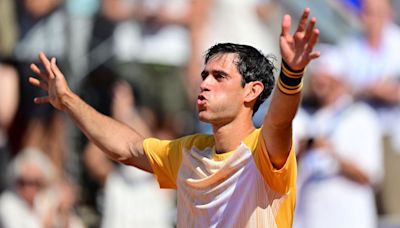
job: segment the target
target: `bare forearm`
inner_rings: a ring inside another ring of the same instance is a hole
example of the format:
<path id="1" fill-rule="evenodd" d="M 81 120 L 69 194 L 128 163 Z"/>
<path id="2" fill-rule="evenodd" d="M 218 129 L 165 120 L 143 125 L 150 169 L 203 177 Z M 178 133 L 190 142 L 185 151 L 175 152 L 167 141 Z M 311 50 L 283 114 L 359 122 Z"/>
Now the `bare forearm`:
<path id="1" fill-rule="evenodd" d="M 19 97 L 19 86 L 18 88 L 19 79 L 16 70 L 9 66 L 5 65 L 0 65 L 0 96 L 2 99 L 0 109 L 0 128 L 4 128 L 7 129 L 11 123 L 12 120 L 17 109 Z"/>
<path id="2" fill-rule="evenodd" d="M 301 98 L 301 93 L 290 95 L 285 94 L 277 88 L 276 88 L 273 95 L 269 109 L 268 114 L 266 117 L 266 124 L 269 126 L 273 126 L 277 128 L 290 128 L 293 120 L 296 114 Z"/>
<path id="3" fill-rule="evenodd" d="M 292 144 L 292 121 L 296 113 L 301 97 L 300 93 L 293 95 L 287 95 L 283 93 L 278 89 L 276 89 L 273 94 L 271 102 L 268 113 L 267 113 L 263 129 L 263 134 L 266 139 L 270 139 L 266 143 L 267 149 L 268 149 L 271 161 L 275 165 L 276 169 L 282 167 L 286 161 L 287 157 L 289 154 Z"/>
<path id="4" fill-rule="evenodd" d="M 125 125 L 106 116 L 99 113 L 73 93 L 67 93 L 62 99 L 66 111 L 88 138 L 94 143 L 111 158 L 114 160 L 128 164 L 131 159 L 140 148 L 143 137 L 137 132 Z"/>
<path id="5" fill-rule="evenodd" d="M 143 137 L 135 131 L 127 126 L 99 113 L 86 103 L 70 90 L 64 76 L 56 64 L 56 59 L 52 57 L 51 62 L 41 51 L 39 58 L 45 68 L 45 71 L 40 70 L 35 64 L 31 64 L 32 71 L 42 79 L 30 77 L 29 82 L 34 86 L 40 88 L 49 94 L 43 97 L 35 97 L 34 102 L 38 104 L 43 104 L 50 103 L 52 106 L 69 114 L 69 115 L 90 140 L 94 143 L 112 159 L 125 164 L 131 165 L 149 172 L 153 172 L 151 166 L 143 150 Z"/>
<path id="6" fill-rule="evenodd" d="M 352 162 L 346 161 L 348 160 L 339 159 L 340 167 L 340 171 L 343 175 L 344 176 L 360 184 L 367 184 L 365 185 L 371 184 L 370 180 L 367 174 L 358 167 Z"/>
<path id="7" fill-rule="evenodd" d="M 273 95 L 269 111 L 264 122 L 263 134 L 266 141 L 267 148 L 272 159 L 276 161 L 279 166 L 287 157 L 284 151 L 289 151 L 291 146 L 292 130 L 292 122 L 297 110 L 301 99 L 302 79 L 305 67 L 311 60 L 319 57 L 320 53 L 312 51 L 318 39 L 319 30 L 314 28 L 316 21 L 315 16 L 308 21 L 310 10 L 309 8 L 305 8 L 294 35 L 290 35 L 291 18 L 288 14 L 284 16 L 282 22 L 282 31 L 280 37 L 280 47 L 282 59 L 281 71 L 276 88 Z"/>
<path id="8" fill-rule="evenodd" d="M 297 111 L 301 98 L 302 80 L 303 70 L 294 71 L 285 66 L 283 62 L 282 63 L 281 72 L 273 95 L 268 113 L 265 120 L 265 126 L 263 133 L 265 138 L 270 139 L 266 143 L 270 156 L 271 160 L 276 167 L 281 167 L 285 162 L 292 146 L 292 122 Z"/>

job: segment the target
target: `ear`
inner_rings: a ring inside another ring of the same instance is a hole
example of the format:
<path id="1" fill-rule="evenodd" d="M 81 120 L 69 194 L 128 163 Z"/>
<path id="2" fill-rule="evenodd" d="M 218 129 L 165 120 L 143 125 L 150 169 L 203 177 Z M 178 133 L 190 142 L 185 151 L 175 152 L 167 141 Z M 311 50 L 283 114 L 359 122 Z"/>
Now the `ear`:
<path id="1" fill-rule="evenodd" d="M 245 85 L 245 94 L 244 101 L 246 102 L 250 102 L 255 101 L 262 92 L 264 90 L 264 86 L 262 82 L 258 81 L 252 81 L 254 82 L 250 82 Z"/>

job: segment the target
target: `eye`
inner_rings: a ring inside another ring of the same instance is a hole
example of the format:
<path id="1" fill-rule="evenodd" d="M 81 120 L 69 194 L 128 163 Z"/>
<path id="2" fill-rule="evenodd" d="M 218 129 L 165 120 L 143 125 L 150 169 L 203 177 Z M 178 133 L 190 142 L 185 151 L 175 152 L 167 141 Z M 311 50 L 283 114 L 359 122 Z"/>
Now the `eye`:
<path id="1" fill-rule="evenodd" d="M 203 71 L 202 73 L 201 71 L 201 76 L 202 80 L 205 80 L 207 78 L 208 74 L 208 72 Z"/>
<path id="2" fill-rule="evenodd" d="M 217 81 L 220 81 L 224 79 L 225 77 L 226 76 L 220 73 L 216 73 L 215 72 L 214 77 Z"/>

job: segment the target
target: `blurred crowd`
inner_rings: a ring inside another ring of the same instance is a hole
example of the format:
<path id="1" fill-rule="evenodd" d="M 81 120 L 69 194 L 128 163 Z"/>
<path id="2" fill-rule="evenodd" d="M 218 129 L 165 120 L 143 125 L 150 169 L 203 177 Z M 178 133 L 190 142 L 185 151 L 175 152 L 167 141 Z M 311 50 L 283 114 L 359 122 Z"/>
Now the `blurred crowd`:
<path id="1" fill-rule="evenodd" d="M 311 6 L 311 12 L 322 16 L 320 45 L 321 58 L 312 63 L 306 71 L 303 102 L 293 125 L 298 161 L 298 195 L 294 227 L 400 227 L 400 195 L 397 190 L 400 186 L 400 120 L 400 65 L 396 56 L 400 51 L 400 21 L 395 12 L 400 9 L 400 0 L 356 0 L 320 1 L 315 6 L 308 1 L 248 0 L 0 0 L 0 172 L 7 175 L 0 175 L 0 227 L 175 227 L 175 196 L 173 191 L 161 190 L 151 175 L 130 167 L 120 165 L 110 160 L 78 130 L 66 116 L 47 105 L 35 105 L 32 98 L 43 95 L 41 91 L 28 85 L 28 77 L 33 75 L 28 65 L 38 62 L 38 52 L 43 51 L 49 57 L 55 57 L 73 90 L 97 110 L 137 129 L 146 136 L 170 139 L 197 132 L 210 133 L 211 127 L 198 121 L 195 106 L 199 85 L 204 53 L 210 46 L 219 42 L 230 42 L 252 45 L 266 54 L 275 55 L 275 68 L 279 69 L 279 45 L 280 21 L 283 13 L 290 13 L 295 21 L 305 6 Z M 254 117 L 255 126 L 260 126 L 268 106 L 268 100 Z M 332 19 L 336 21 L 335 29 L 331 25 Z"/>

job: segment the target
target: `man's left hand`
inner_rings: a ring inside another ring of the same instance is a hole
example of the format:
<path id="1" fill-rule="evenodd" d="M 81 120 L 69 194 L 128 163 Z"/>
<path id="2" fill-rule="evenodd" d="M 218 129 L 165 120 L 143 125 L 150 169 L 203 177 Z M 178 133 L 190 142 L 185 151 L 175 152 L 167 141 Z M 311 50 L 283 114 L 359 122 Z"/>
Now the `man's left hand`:
<path id="1" fill-rule="evenodd" d="M 305 68 L 310 61 L 320 56 L 320 52 L 316 51 L 312 51 L 318 39 L 319 35 L 319 30 L 314 28 L 316 22 L 316 18 L 312 17 L 309 21 L 308 19 L 310 12 L 310 8 L 305 8 L 302 16 L 299 22 L 296 32 L 292 36 L 290 33 L 291 22 L 291 18 L 288 14 L 284 16 L 282 22 L 282 31 L 280 37 L 280 49 L 282 58 L 292 70 L 301 70 Z"/>

